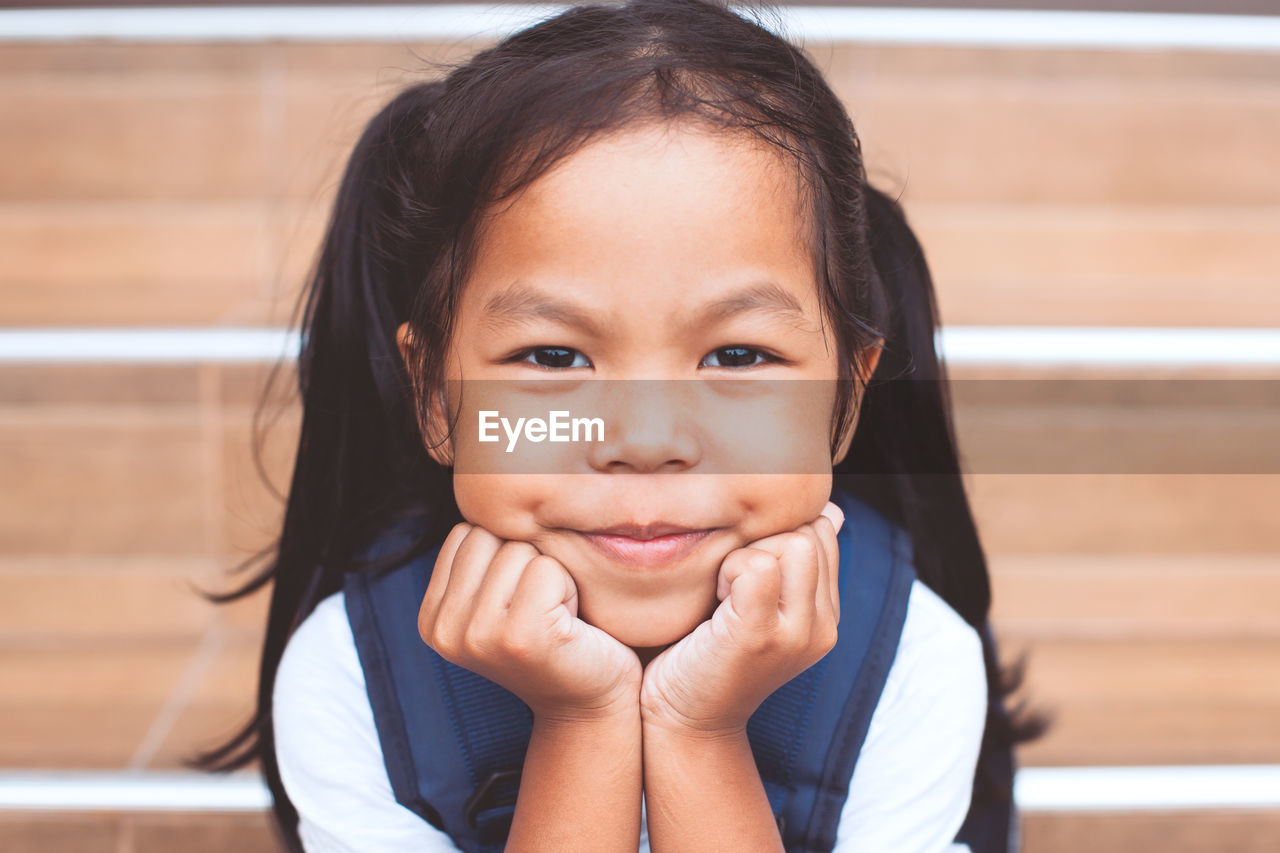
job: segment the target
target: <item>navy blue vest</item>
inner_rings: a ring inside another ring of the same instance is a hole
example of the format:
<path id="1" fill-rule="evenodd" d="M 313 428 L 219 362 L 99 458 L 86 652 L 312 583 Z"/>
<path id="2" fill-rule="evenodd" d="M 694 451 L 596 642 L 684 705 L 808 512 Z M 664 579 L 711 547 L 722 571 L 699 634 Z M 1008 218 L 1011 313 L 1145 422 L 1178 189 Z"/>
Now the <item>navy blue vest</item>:
<path id="1" fill-rule="evenodd" d="M 417 628 L 418 613 L 439 548 L 381 574 L 348 572 L 344 579 L 344 596 L 395 800 L 450 835 L 461 850 L 478 853 L 501 850 L 510 826 L 522 762 L 531 734 L 532 714 L 524 703 L 503 687 L 444 659 L 422 641 Z M 861 500 L 837 491 L 833 497 L 847 516 L 839 534 L 841 614 L 837 644 L 824 658 L 770 695 L 748 721 L 748 736 L 787 851 L 830 853 L 852 774 L 899 642 L 915 573 L 909 536 Z M 382 535 L 366 553 L 376 557 L 407 546 L 414 536 L 413 526 L 402 524 Z"/>

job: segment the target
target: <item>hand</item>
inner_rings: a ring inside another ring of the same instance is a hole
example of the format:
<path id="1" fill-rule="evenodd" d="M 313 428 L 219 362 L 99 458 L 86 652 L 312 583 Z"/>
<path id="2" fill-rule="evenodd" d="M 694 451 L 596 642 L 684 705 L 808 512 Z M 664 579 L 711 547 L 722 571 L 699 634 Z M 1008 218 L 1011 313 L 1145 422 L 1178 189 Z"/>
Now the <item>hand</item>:
<path id="1" fill-rule="evenodd" d="M 639 701 L 644 722 L 685 733 L 733 735 L 743 732 L 750 716 L 771 693 L 818 661 L 835 645 L 839 618 L 838 551 L 836 536 L 844 514 L 830 501 L 818 518 L 791 531 L 767 537 L 730 552 L 723 560 L 717 580 L 717 596 L 721 602 L 710 619 L 652 660 L 644 672 Z"/>
<path id="2" fill-rule="evenodd" d="M 642 670 L 635 652 L 609 635 L 577 618 L 578 597 L 575 583 L 563 565 L 553 557 L 541 554 L 528 542 L 502 539 L 481 527 L 462 522 L 453 528 L 441 546 L 419 613 L 418 625 L 421 638 L 444 658 L 488 678 L 521 698 L 539 718 L 574 720 L 601 718 L 636 706 Z"/>

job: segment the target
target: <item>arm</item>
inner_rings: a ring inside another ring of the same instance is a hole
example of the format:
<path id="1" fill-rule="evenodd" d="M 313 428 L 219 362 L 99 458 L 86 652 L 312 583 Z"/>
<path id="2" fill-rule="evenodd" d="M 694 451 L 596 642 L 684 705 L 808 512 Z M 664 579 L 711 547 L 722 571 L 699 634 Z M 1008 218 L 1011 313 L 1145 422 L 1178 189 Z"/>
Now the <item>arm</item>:
<path id="1" fill-rule="evenodd" d="M 780 834 L 756 766 L 745 729 L 731 734 L 701 737 L 679 733 L 652 726 L 645 729 L 644 769 L 649 837 L 654 850 L 706 851 L 747 850 L 763 852 L 783 850 Z"/>
<path id="2" fill-rule="evenodd" d="M 844 515 L 830 502 L 817 520 L 733 551 L 722 562 L 716 588 L 721 602 L 707 621 L 653 659 L 645 669 L 640 701 L 643 722 L 645 783 L 649 837 L 654 851 L 777 851 L 784 848 L 746 734 L 748 718 L 769 694 L 820 659 L 835 643 L 839 615 L 837 531 Z"/>
<path id="3" fill-rule="evenodd" d="M 641 763 L 641 733 L 638 707 L 634 706 L 602 719 L 558 719 L 545 715 L 535 718 L 531 740 L 527 750 L 512 827 L 506 849 L 512 853 L 531 851 L 637 851 L 640 829 Z"/>
<path id="4" fill-rule="evenodd" d="M 458 523 L 443 543 L 419 613 L 419 631 L 424 641 L 449 661 L 477 672 L 519 696 L 533 712 L 534 725 L 524 763 L 507 848 L 515 853 L 568 850 L 636 851 L 639 840 L 641 780 L 639 686 L 642 669 L 635 652 L 577 617 L 577 588 L 564 566 L 526 542 L 500 539 L 481 527 Z"/>

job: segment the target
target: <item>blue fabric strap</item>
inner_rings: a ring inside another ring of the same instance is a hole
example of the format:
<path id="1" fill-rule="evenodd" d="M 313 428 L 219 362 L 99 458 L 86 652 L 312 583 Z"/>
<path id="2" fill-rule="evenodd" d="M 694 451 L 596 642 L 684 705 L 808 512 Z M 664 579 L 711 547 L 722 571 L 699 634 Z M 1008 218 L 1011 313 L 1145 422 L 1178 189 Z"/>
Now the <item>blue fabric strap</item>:
<path id="1" fill-rule="evenodd" d="M 818 663 L 784 685 L 766 699 L 748 721 L 747 731 L 754 757 L 773 811 L 776 817 L 783 813 L 786 799 L 795 788 L 793 772 L 827 662 L 825 656 Z"/>
<path id="2" fill-rule="evenodd" d="M 482 850 L 501 850 L 509 830 L 518 790 L 518 776 L 532 732 L 533 715 L 525 703 L 501 686 L 471 671 L 448 662 L 437 654 L 433 654 L 433 661 L 450 719 L 450 727 L 458 739 L 478 799 L 468 811 L 474 815 L 476 832 Z M 510 774 L 496 778 L 496 774 Z"/>
<path id="3" fill-rule="evenodd" d="M 831 736 L 818 796 L 808 827 L 808 849 L 827 852 L 834 847 L 840 817 L 846 800 L 854 769 L 894 658 L 905 620 L 910 590 L 915 577 L 904 542 L 896 537 L 891 546 L 894 557 L 890 571 L 889 586 L 871 642 L 838 724 Z"/>

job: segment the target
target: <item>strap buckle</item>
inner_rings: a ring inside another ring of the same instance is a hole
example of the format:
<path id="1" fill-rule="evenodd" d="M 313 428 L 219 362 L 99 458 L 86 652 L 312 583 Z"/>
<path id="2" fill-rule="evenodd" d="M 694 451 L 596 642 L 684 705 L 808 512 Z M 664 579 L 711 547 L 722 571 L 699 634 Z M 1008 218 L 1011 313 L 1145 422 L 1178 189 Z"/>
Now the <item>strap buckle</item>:
<path id="1" fill-rule="evenodd" d="M 468 825 L 473 828 L 477 828 L 477 820 L 480 812 L 495 805 L 489 801 L 495 797 L 501 785 L 513 779 L 518 781 L 521 775 L 522 767 L 514 767 L 492 771 L 467 801 L 464 807 L 464 817 Z"/>

